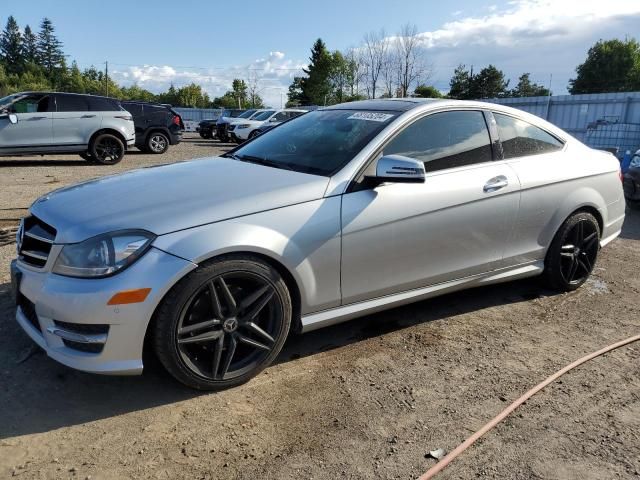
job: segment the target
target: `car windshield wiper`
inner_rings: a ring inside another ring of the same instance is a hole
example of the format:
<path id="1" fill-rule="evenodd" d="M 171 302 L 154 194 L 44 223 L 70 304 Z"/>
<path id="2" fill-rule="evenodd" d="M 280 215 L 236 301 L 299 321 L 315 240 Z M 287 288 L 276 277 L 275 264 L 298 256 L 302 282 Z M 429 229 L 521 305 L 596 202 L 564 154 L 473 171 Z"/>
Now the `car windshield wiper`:
<path id="1" fill-rule="evenodd" d="M 264 158 L 249 155 L 245 155 L 231 154 L 232 158 L 239 160 L 271 167 L 289 170 L 294 170 L 291 165 L 284 163 L 278 162 Z"/>

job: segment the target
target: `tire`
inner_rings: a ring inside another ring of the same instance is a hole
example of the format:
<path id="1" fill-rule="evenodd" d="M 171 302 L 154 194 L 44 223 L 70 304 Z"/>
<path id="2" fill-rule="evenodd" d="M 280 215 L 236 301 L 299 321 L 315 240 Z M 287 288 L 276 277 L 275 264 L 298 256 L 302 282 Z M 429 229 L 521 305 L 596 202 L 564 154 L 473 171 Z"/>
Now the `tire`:
<path id="1" fill-rule="evenodd" d="M 113 165 L 119 163 L 125 155 L 125 147 L 122 141 L 115 135 L 108 133 L 104 133 L 96 136 L 90 144 L 89 152 L 96 162 L 105 165 Z"/>
<path id="2" fill-rule="evenodd" d="M 585 212 L 577 212 L 567 219 L 562 225 L 556 234 L 550 246 L 545 259 L 544 277 L 549 287 L 561 291 L 572 291 L 584 284 L 591 274 L 595 265 L 599 249 L 600 229 L 598 222 L 592 214 Z"/>
<path id="3" fill-rule="evenodd" d="M 89 152 L 83 152 L 79 154 L 80 157 L 89 162 L 94 163 L 95 161 L 94 159 Z"/>
<path id="4" fill-rule="evenodd" d="M 249 140 L 254 138 L 260 134 L 257 130 L 253 130 L 249 135 L 248 138 Z"/>
<path id="5" fill-rule="evenodd" d="M 213 391 L 232 387 L 246 382 L 272 363 L 282 348 L 291 326 L 292 308 L 290 294 L 283 279 L 275 269 L 258 259 L 243 255 L 229 255 L 203 265 L 182 279 L 162 301 L 154 317 L 151 334 L 154 349 L 161 363 L 174 378 L 193 389 Z"/>
<path id="6" fill-rule="evenodd" d="M 164 154 L 168 150 L 170 143 L 169 139 L 165 133 L 159 132 L 151 132 L 147 137 L 145 144 L 145 150 L 152 154 Z"/>

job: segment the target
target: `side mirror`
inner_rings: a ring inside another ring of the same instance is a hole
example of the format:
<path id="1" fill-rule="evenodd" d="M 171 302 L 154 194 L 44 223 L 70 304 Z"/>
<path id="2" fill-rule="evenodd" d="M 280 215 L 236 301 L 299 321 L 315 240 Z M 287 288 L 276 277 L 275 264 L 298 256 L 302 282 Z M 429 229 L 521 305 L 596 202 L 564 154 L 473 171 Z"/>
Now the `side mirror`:
<path id="1" fill-rule="evenodd" d="M 387 155 L 380 158 L 377 162 L 375 180 L 380 183 L 386 182 L 399 183 L 425 183 L 425 171 L 423 163 L 413 159 L 399 155 Z"/>
<path id="2" fill-rule="evenodd" d="M 9 114 L 8 117 L 11 124 L 17 124 L 18 122 L 18 118 L 16 114 Z"/>

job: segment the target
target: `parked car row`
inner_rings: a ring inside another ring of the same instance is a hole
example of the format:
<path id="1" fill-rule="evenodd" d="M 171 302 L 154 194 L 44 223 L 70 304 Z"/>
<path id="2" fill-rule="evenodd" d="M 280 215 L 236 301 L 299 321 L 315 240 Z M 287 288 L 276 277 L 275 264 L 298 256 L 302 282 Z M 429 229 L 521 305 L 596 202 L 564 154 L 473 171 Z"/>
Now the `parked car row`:
<path id="1" fill-rule="evenodd" d="M 0 99 L 0 155 L 57 154 L 78 153 L 84 160 L 110 165 L 120 162 L 129 148 L 134 146 L 149 153 L 160 154 L 166 152 L 170 145 L 175 145 L 181 141 L 184 124 L 179 114 L 168 105 L 137 101 L 122 102 L 113 98 L 91 95 L 54 92 L 21 92 Z"/>
<path id="2" fill-rule="evenodd" d="M 224 109 L 218 118 L 206 119 L 201 121 L 196 130 L 202 138 L 209 139 L 215 138 L 224 143 L 230 142 L 241 143 L 276 126 L 285 121 L 289 120 L 309 111 L 309 109 L 303 107 L 299 108 L 279 109 Z"/>

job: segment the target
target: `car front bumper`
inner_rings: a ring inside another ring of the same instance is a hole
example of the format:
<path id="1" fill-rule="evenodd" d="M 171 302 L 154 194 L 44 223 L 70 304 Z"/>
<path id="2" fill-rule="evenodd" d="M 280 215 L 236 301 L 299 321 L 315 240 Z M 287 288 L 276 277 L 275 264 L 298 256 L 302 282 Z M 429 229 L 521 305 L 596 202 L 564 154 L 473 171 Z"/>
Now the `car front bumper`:
<path id="1" fill-rule="evenodd" d="M 197 265 L 152 247 L 148 252 L 129 268 L 113 276 L 100 279 L 83 279 L 66 277 L 37 269 L 14 260 L 11 266 L 12 282 L 17 288 L 16 320 L 26 333 L 53 359 L 72 368 L 93 373 L 134 375 L 141 373 L 143 368 L 142 355 L 144 340 L 148 325 L 158 304 L 173 285 Z M 122 305 L 106 305 L 115 293 L 140 288 L 152 288 L 144 302 Z"/>

